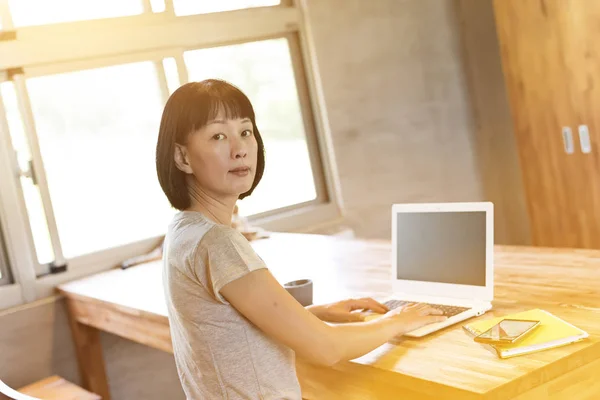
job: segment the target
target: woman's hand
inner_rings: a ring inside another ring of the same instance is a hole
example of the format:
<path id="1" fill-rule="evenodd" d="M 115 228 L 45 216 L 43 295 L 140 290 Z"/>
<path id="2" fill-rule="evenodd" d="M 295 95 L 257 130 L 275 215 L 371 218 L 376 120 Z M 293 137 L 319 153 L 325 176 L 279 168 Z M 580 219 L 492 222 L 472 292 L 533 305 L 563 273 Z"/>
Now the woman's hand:
<path id="1" fill-rule="evenodd" d="M 401 331 L 400 334 L 412 331 L 429 324 L 446 320 L 447 316 L 442 316 L 443 312 L 426 304 L 412 303 L 395 309 L 385 314 L 382 318 L 384 318 L 397 323 Z"/>
<path id="2" fill-rule="evenodd" d="M 348 299 L 333 303 L 322 305 L 314 305 L 305 308 L 310 311 L 316 316 L 323 321 L 336 323 L 343 322 L 361 322 L 365 320 L 365 315 L 352 311 L 361 310 L 369 310 L 377 313 L 384 314 L 390 310 L 387 307 L 371 298 L 363 298 L 359 299 Z"/>

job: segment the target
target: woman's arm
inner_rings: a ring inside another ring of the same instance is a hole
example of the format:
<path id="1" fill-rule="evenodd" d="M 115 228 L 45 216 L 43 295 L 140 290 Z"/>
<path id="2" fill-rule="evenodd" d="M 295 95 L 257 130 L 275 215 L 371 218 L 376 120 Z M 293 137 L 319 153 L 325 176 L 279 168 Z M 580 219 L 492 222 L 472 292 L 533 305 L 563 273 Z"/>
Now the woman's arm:
<path id="1" fill-rule="evenodd" d="M 267 269 L 261 269 L 249 273 L 242 277 L 225 285 L 220 292 L 232 306 L 266 334 L 294 350 L 298 356 L 316 364 L 329 365 L 361 356 L 378 347 L 396 336 L 419 327 L 446 318 L 429 315 L 438 312 L 428 307 L 409 307 L 405 310 L 397 309 L 373 321 L 331 326 L 323 322 L 297 302 L 275 279 Z"/>

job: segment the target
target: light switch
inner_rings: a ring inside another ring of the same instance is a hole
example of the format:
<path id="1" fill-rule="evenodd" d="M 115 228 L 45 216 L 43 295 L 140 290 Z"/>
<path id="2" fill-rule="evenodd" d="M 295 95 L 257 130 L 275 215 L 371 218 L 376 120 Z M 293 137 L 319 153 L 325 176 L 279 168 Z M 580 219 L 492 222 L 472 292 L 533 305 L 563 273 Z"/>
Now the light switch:
<path id="1" fill-rule="evenodd" d="M 591 153 L 592 149 L 591 150 L 591 145 L 589 131 L 587 125 L 580 125 L 578 129 L 579 131 L 579 139 L 582 153 Z"/>
<path id="2" fill-rule="evenodd" d="M 565 150 L 566 154 L 573 154 L 574 152 L 574 145 L 573 140 L 572 131 L 570 127 L 563 127 L 562 131 Z"/>

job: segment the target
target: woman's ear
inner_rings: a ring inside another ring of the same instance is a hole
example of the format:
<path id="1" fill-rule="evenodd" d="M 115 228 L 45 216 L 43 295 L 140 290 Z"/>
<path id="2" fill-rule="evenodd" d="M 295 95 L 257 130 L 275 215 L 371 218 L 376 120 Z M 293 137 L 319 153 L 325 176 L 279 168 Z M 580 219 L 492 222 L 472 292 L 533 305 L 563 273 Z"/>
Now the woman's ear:
<path id="1" fill-rule="evenodd" d="M 189 160 L 187 151 L 185 147 L 179 144 L 175 144 L 174 154 L 174 158 L 177 168 L 183 172 L 187 174 L 192 174 L 193 172 Z"/>

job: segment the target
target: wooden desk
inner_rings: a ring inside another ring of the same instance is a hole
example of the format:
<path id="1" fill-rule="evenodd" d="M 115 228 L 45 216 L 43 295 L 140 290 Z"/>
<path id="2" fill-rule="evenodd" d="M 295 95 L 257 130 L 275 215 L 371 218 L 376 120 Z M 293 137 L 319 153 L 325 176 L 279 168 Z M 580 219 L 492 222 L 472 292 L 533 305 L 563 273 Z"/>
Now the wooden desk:
<path id="1" fill-rule="evenodd" d="M 547 249 L 497 246 L 495 258 L 495 308 L 480 319 L 539 307 L 567 320 L 590 333 L 590 338 L 576 344 L 535 354 L 502 360 L 471 340 L 458 324 L 421 339 L 405 339 L 395 344 L 386 344 L 361 358 L 329 368 L 317 367 L 299 361 L 297 366 L 304 397 L 310 399 L 477 399 L 573 399 L 600 399 L 600 251 Z M 163 299 L 160 261 L 123 270 L 117 269 L 63 285 L 59 289 L 67 298 L 83 381 L 86 388 L 100 394 L 106 400 L 109 396 L 98 332 L 102 330 L 172 353 L 166 306 Z M 316 304 L 356 296 L 389 294 L 391 289 L 388 272 L 390 261 L 390 244 L 382 241 L 361 241 L 314 235 L 277 234 L 270 238 L 252 243 L 280 283 L 307 276 L 315 281 L 314 296 Z"/>

